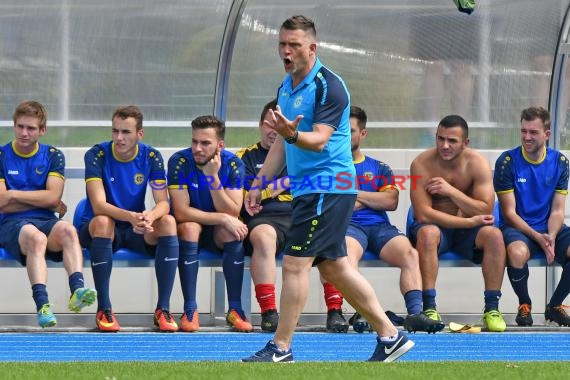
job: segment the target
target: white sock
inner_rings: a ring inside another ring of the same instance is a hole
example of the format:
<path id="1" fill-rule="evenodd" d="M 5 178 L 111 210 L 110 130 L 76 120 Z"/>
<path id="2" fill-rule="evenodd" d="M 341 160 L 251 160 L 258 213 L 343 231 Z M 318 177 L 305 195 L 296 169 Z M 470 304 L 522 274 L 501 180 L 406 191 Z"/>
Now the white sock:
<path id="1" fill-rule="evenodd" d="M 385 337 L 383 336 L 380 337 L 380 341 L 386 343 L 393 343 L 397 340 L 398 336 L 398 332 L 396 335 L 390 336 Z"/>

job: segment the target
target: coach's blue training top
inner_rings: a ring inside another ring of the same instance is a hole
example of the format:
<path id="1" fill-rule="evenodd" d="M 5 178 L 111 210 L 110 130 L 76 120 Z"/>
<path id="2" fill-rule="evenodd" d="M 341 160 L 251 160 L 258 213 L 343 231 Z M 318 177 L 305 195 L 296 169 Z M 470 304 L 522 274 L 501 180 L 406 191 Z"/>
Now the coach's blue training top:
<path id="1" fill-rule="evenodd" d="M 328 125 L 335 130 L 322 152 L 316 152 L 302 149 L 292 144 L 285 144 L 287 169 L 290 177 L 291 193 L 296 196 L 312 193 L 357 193 L 355 182 L 355 170 L 352 162 L 351 147 L 351 138 L 349 118 L 350 110 L 350 95 L 342 79 L 327 68 L 317 59 L 315 64 L 311 71 L 296 88 L 292 89 L 292 77 L 288 74 L 283 81 L 278 91 L 278 103 L 284 115 L 291 121 L 301 114 L 305 117 L 300 121 L 298 128 L 299 132 L 308 132 L 313 130 L 313 125 L 318 124 Z"/>

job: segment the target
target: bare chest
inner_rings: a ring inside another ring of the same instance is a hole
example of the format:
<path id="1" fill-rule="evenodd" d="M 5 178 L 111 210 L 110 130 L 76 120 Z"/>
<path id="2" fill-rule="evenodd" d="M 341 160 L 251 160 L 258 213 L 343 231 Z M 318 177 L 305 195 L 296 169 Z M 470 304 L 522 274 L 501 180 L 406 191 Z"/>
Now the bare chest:
<path id="1" fill-rule="evenodd" d="M 461 166 L 463 167 L 458 167 L 453 170 L 445 169 L 436 170 L 430 173 L 430 177 L 440 177 L 442 178 L 453 187 L 467 194 L 471 193 L 473 185 L 473 175 L 469 172 L 465 166 Z"/>

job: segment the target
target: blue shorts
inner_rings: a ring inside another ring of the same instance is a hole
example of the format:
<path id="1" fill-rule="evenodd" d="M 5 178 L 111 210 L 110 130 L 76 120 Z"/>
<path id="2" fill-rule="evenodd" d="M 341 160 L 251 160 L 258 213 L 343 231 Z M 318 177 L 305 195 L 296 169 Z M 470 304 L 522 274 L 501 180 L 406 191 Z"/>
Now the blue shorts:
<path id="1" fill-rule="evenodd" d="M 214 253 L 218 253 L 222 254 L 224 249 L 217 246 L 214 238 L 215 232 L 215 226 L 211 225 L 203 225 L 198 244 L 199 249 L 206 249 L 206 250 Z"/>
<path id="2" fill-rule="evenodd" d="M 482 226 L 469 229 L 454 229 L 437 226 L 440 231 L 440 244 L 438 248 L 438 255 L 445 252 L 453 252 L 471 261 L 476 264 L 481 264 L 483 257 L 483 251 L 475 247 L 475 240 Z M 415 248 L 417 241 L 417 233 L 421 227 L 429 225 L 420 223 L 414 220 L 414 221 L 410 227 L 410 240 Z"/>
<path id="3" fill-rule="evenodd" d="M 357 194 L 308 194 L 293 198 L 292 204 L 292 225 L 286 239 L 284 253 L 288 255 L 299 257 L 315 257 L 314 266 L 326 259 L 334 260 L 339 257 L 347 256 L 345 237 L 347 229 L 353 210 Z"/>
<path id="4" fill-rule="evenodd" d="M 533 240 L 515 228 L 508 226 L 504 226 L 502 229 L 503 236 L 506 246 L 516 241 L 521 241 L 528 246 L 531 256 L 543 252 L 540 246 Z M 555 261 L 563 266 L 568 261 L 567 252 L 568 248 L 570 245 L 570 228 L 564 224 L 556 237 L 555 242 Z"/>
<path id="5" fill-rule="evenodd" d="M 115 223 L 115 234 L 112 248 L 114 252 L 122 248 L 128 249 L 140 253 L 145 253 L 152 257 L 155 257 L 156 250 L 156 246 L 150 245 L 145 242 L 143 235 L 134 232 L 130 223 Z M 89 223 L 85 223 L 80 227 L 79 236 L 80 243 L 83 248 L 90 248 L 92 238 L 89 232 Z"/>
<path id="6" fill-rule="evenodd" d="M 53 228 L 60 220 L 54 217 L 48 217 L 46 218 L 37 218 L 15 219 L 5 219 L 0 226 L 1 233 L 0 236 L 0 246 L 3 246 L 7 253 L 19 261 L 22 265 L 26 266 L 26 256 L 22 254 L 18 240 L 21 228 L 29 224 L 33 225 L 40 231 L 48 237 Z M 56 252 L 46 251 L 46 258 L 52 261 L 59 262 L 63 260 L 63 255 L 62 251 Z"/>
<path id="7" fill-rule="evenodd" d="M 384 246 L 393 238 L 397 236 L 405 236 L 399 229 L 388 222 L 367 226 L 363 226 L 359 224 L 351 222 L 348 227 L 346 235 L 357 240 L 362 247 L 364 251 L 369 250 L 379 255 Z"/>

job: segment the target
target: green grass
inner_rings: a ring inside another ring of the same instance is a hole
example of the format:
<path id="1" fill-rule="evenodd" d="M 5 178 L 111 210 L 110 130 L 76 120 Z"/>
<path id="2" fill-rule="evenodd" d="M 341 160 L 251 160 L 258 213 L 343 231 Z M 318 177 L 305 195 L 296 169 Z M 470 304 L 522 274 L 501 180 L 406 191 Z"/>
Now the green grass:
<path id="1" fill-rule="evenodd" d="M 293 364 L 250 364 L 230 362 L 103 362 L 21 363 L 8 362 L 0 364 L 0 379 L 97 379 L 101 380 L 152 379 L 217 379 L 278 380 L 309 379 L 313 380 L 358 379 L 407 379 L 435 380 L 452 379 L 495 379 L 531 379 L 535 380 L 560 378 L 565 376 L 570 368 L 570 362 L 403 362 L 389 363 L 333 362 L 301 362 Z"/>

